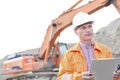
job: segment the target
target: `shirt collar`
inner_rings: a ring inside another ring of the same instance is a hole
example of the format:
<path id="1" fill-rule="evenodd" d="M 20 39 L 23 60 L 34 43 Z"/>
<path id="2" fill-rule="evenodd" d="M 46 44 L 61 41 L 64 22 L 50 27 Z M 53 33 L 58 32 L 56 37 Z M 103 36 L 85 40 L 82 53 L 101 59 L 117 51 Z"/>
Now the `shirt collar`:
<path id="1" fill-rule="evenodd" d="M 83 47 L 90 48 L 88 47 L 93 47 L 93 42 L 89 44 L 87 44 L 80 42 L 80 46 Z"/>
<path id="2" fill-rule="evenodd" d="M 77 43 L 77 44 L 73 46 L 70 50 L 70 51 L 77 52 L 81 52 L 82 50 L 80 46 L 81 43 Z M 97 42 L 95 40 L 92 45 L 94 46 L 94 50 L 96 50 L 102 52 L 102 51 L 99 46 Z M 84 46 L 83 43 L 82 46 Z"/>

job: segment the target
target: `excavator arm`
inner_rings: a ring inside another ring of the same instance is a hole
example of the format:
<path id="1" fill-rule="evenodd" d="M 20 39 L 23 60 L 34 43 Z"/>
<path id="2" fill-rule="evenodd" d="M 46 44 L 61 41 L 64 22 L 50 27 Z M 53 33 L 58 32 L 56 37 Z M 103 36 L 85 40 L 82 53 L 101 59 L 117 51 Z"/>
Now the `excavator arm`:
<path id="1" fill-rule="evenodd" d="M 120 15 L 120 0 L 112 0 L 112 2 L 115 7 L 119 13 Z"/>
<path id="2" fill-rule="evenodd" d="M 84 12 L 90 14 L 91 14 L 99 10 L 99 9 L 103 9 L 102 8 L 107 6 L 111 4 L 111 3 L 115 3 L 114 4 L 117 9 L 119 13 L 120 11 L 120 0 L 96 0 L 89 2 L 89 3 L 75 9 L 73 9 L 75 6 L 79 4 L 82 0 L 79 0 L 78 2 L 65 12 L 62 13 L 59 17 L 54 20 L 53 21 L 49 26 L 47 30 L 47 32 L 45 36 L 44 41 L 40 49 L 38 56 L 46 61 L 48 60 L 50 51 L 52 46 L 54 45 L 57 38 L 63 30 L 70 26 L 71 24 L 72 26 L 72 20 L 75 15 L 79 12 L 82 11 L 80 12 Z"/>

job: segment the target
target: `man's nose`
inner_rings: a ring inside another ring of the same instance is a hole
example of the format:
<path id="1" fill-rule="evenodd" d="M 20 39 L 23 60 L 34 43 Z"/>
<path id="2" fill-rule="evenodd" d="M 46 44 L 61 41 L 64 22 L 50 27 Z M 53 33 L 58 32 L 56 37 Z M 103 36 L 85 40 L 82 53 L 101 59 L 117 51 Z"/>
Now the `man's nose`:
<path id="1" fill-rule="evenodd" d="M 88 27 L 87 26 L 86 31 L 91 31 L 93 29 Z"/>

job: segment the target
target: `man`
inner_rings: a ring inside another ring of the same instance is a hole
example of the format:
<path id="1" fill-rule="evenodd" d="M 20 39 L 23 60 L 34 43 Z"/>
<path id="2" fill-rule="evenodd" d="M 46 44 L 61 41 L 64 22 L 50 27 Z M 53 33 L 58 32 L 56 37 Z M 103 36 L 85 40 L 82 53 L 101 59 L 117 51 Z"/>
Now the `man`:
<path id="1" fill-rule="evenodd" d="M 91 65 L 91 61 L 94 59 L 107 58 L 111 58 L 112 56 L 112 54 L 109 48 L 102 44 L 97 42 L 93 39 L 94 34 L 92 26 L 94 22 L 94 21 L 88 14 L 83 12 L 79 12 L 73 19 L 73 25 L 75 34 L 79 37 L 79 43 L 78 43 L 68 50 L 64 55 L 61 61 L 58 75 L 58 80 L 95 80 L 95 76 L 94 73 L 89 72 L 89 69 Z M 113 78 L 113 80 L 118 80 L 119 76 L 120 78 L 120 73 L 118 70 L 117 72 L 113 72 L 113 75 L 111 75 Z"/>

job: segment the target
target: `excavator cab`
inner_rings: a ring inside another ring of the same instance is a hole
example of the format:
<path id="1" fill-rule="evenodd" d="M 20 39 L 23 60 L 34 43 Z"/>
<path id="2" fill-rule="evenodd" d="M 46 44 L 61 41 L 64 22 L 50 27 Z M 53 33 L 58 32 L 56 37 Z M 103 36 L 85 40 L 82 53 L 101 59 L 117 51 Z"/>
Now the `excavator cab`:
<path id="1" fill-rule="evenodd" d="M 50 53 L 50 58 L 48 59 L 53 59 L 51 60 L 55 63 L 55 67 L 58 68 L 59 66 L 60 61 L 65 52 L 68 50 L 68 44 L 66 43 L 61 43 L 57 42 L 54 46 L 52 46 Z"/>

